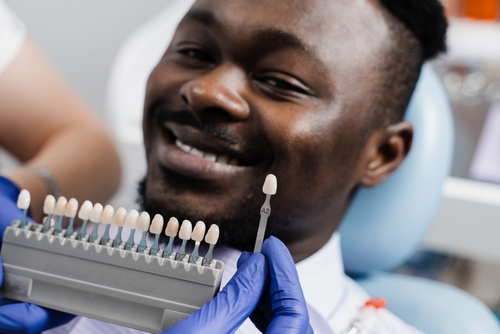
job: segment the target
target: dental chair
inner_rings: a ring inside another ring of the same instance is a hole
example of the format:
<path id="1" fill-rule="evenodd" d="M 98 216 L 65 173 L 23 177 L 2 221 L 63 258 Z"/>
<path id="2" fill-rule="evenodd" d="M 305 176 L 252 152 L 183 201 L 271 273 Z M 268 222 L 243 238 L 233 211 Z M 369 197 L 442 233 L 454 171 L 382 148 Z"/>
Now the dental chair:
<path id="1" fill-rule="evenodd" d="M 439 282 L 386 272 L 406 261 L 419 245 L 439 208 L 441 197 L 441 187 L 449 172 L 452 158 L 454 130 L 450 107 L 438 78 L 429 67 L 425 65 L 405 117 L 416 128 L 412 150 L 400 169 L 381 185 L 373 189 L 360 189 L 340 227 L 344 264 L 347 272 L 373 297 L 385 297 L 388 301 L 388 309 L 408 323 L 428 334 L 500 334 L 500 327 L 490 310 L 474 297 L 458 289 Z M 142 110 L 147 77 L 166 49 L 180 20 L 194 1 L 190 0 L 170 0 L 162 12 L 134 32 L 123 45 L 116 58 L 110 74 L 108 85 L 106 118 L 116 136 L 124 162 L 125 181 L 116 201 L 121 205 L 127 203 L 132 207 L 136 183 L 145 173 L 146 168 L 142 140 Z"/>

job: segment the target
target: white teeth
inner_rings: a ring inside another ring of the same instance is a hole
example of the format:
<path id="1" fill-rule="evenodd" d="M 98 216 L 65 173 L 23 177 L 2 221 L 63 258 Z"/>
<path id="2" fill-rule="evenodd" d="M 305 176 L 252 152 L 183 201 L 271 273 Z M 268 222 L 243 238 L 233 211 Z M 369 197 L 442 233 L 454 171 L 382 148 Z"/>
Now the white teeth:
<path id="1" fill-rule="evenodd" d="M 189 153 L 194 156 L 201 157 L 205 156 L 204 155 L 204 152 L 199 150 L 195 148 L 192 148 L 190 152 Z"/>
<path id="2" fill-rule="evenodd" d="M 184 144 L 179 140 L 177 139 L 175 143 L 175 145 L 185 152 L 187 153 L 191 153 L 190 152 L 192 148 L 191 146 Z"/>
<path id="3" fill-rule="evenodd" d="M 127 216 L 125 222 L 125 227 L 129 228 L 129 229 L 133 230 L 137 228 L 137 223 L 139 219 L 139 214 L 137 210 L 131 210 L 129 214 Z"/>
<path id="4" fill-rule="evenodd" d="M 203 157 L 204 159 L 212 162 L 216 162 L 217 156 L 215 154 L 209 153 L 205 153 L 205 155 Z"/>
<path id="5" fill-rule="evenodd" d="M 225 155 L 217 155 L 213 153 L 205 152 L 201 150 L 192 147 L 183 143 L 178 139 L 175 141 L 175 145 L 180 148 L 184 152 L 197 157 L 200 157 L 208 161 L 213 162 L 221 163 L 222 164 L 238 166 L 239 164 L 239 159 L 232 159 Z"/>

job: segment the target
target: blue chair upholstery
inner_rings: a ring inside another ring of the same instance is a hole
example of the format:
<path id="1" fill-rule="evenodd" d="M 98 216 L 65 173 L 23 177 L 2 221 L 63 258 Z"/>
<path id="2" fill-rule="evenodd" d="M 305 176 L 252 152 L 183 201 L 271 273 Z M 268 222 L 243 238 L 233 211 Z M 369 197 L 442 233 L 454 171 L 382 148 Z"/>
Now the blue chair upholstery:
<path id="1" fill-rule="evenodd" d="M 405 163 L 391 178 L 375 189 L 360 189 L 341 227 L 342 243 L 345 266 L 348 272 L 365 273 L 365 278 L 359 281 L 372 295 L 388 297 L 390 309 L 404 320 L 427 333 L 451 333 L 455 334 L 488 333 L 500 333 L 491 320 L 491 315 L 480 302 L 464 293 L 437 283 L 390 274 L 370 274 L 374 270 L 392 268 L 409 258 L 426 232 L 439 206 L 442 182 L 449 173 L 453 143 L 453 127 L 450 109 L 438 80 L 430 68 L 424 68 L 420 82 L 408 109 L 407 118 L 415 127 L 414 145 Z M 165 3 L 165 10 L 138 29 L 127 39 L 116 58 L 109 80 L 107 96 L 107 116 L 111 127 L 115 132 L 125 164 L 125 185 L 122 189 L 122 194 L 133 194 L 137 182 L 145 173 L 141 129 L 142 107 L 147 76 L 160 58 L 173 35 L 176 25 L 195 0 L 171 0 Z M 444 330 L 449 322 L 459 317 L 458 325 L 452 330 Z M 490 331 L 472 330 L 490 326 Z M 454 330 L 460 326 L 466 331 Z M 469 311 L 472 317 L 465 317 Z"/>
<path id="2" fill-rule="evenodd" d="M 412 150 L 401 168 L 384 183 L 374 189 L 360 189 L 340 227 L 343 255 L 346 271 L 358 275 L 353 278 L 372 296 L 382 296 L 388 299 L 388 309 L 406 322 L 428 334 L 488 334 L 500 333 L 500 326 L 490 310 L 480 301 L 463 291 L 445 284 L 421 278 L 377 271 L 396 267 L 409 258 L 419 244 L 432 223 L 441 201 L 441 186 L 449 173 L 451 165 L 454 136 L 452 114 L 444 91 L 437 76 L 429 66 L 424 66 L 418 84 L 404 118 L 414 124 L 415 134 Z"/>

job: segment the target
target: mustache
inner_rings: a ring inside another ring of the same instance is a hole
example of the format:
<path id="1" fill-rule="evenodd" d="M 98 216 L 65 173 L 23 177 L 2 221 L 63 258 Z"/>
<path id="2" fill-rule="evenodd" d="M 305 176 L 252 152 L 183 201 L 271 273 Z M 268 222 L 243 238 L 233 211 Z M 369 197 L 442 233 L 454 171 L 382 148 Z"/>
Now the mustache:
<path id="1" fill-rule="evenodd" d="M 156 120 L 159 124 L 163 124 L 167 122 L 178 123 L 176 124 L 190 126 L 199 130 L 214 139 L 222 141 L 232 145 L 235 145 L 240 143 L 239 139 L 224 128 L 216 124 L 202 121 L 191 112 L 183 110 L 175 112 L 158 109 L 156 111 Z"/>

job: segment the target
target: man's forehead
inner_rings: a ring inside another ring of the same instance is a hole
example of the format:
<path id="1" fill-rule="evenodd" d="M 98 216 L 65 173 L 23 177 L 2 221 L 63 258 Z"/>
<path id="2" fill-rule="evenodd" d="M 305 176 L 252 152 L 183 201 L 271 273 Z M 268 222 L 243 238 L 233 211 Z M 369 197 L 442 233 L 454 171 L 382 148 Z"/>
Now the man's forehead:
<path id="1" fill-rule="evenodd" d="M 342 63 L 342 57 L 352 64 L 358 56 L 364 63 L 370 56 L 379 51 L 389 35 L 389 30 L 382 12 L 381 6 L 377 0 L 229 0 L 198 0 L 194 5 L 188 16 L 215 28 L 219 27 L 231 30 L 236 35 L 247 36 L 253 32 L 258 32 L 254 37 L 262 40 L 267 39 L 275 44 L 284 43 L 288 46 L 293 46 L 297 49 L 307 50 L 324 60 L 330 59 L 334 56 L 334 61 Z"/>

